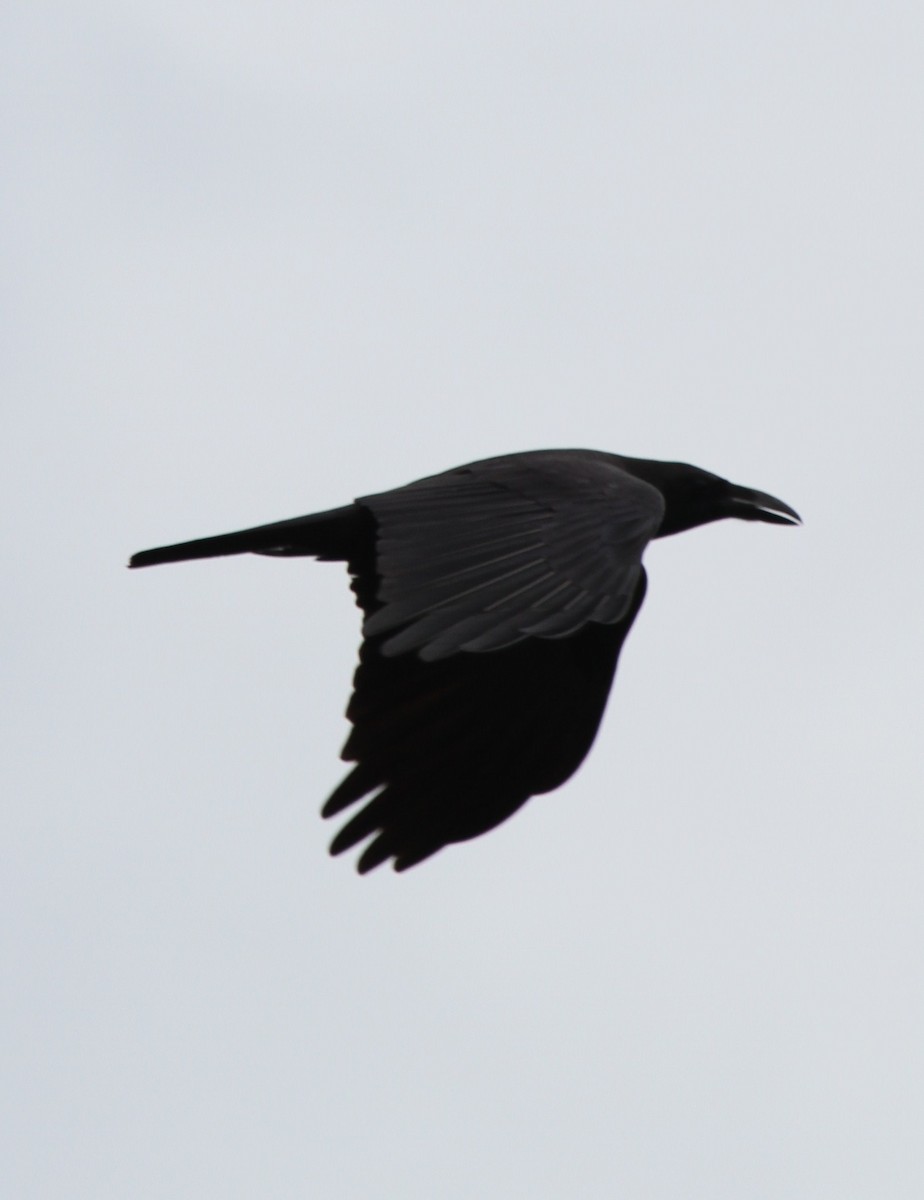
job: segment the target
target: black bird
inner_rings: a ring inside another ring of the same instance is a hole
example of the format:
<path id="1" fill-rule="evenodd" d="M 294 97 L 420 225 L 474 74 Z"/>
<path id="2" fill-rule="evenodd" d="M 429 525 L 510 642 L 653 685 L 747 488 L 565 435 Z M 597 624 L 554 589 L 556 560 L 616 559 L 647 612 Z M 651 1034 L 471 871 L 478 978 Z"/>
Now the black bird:
<path id="1" fill-rule="evenodd" d="M 357 863 L 361 874 L 390 859 L 400 872 L 448 845 L 481 835 L 509 817 L 533 795 L 555 790 L 573 774 L 590 749 L 603 713 L 620 651 L 647 590 L 642 556 L 648 541 L 726 517 L 798 525 L 799 515 L 783 501 L 689 465 L 637 459 L 589 450 L 528 451 L 472 463 L 333 510 L 139 553 L 130 560 L 130 567 L 248 552 L 346 562 L 364 619 L 362 645 L 347 714 L 353 726 L 341 756 L 355 765 L 322 808 L 328 818 L 361 801 L 361 806 L 331 841 L 334 855 L 370 838 Z"/>

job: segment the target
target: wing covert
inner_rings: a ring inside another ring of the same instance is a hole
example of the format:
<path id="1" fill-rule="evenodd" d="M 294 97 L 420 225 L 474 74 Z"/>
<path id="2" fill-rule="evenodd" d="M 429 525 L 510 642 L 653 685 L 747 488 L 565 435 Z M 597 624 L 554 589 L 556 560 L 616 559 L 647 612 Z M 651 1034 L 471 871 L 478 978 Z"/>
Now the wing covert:
<path id="1" fill-rule="evenodd" d="M 381 652 L 388 656 L 414 651 L 427 662 L 461 651 L 495 651 L 530 638 L 564 638 L 590 623 L 613 624 L 628 611 L 639 580 L 643 550 L 660 526 L 665 507 L 660 491 L 598 454 L 565 452 L 546 452 L 488 460 L 426 479 L 390 492 L 358 499 L 374 516 L 377 527 L 376 554 L 378 608 L 365 618 L 364 636 L 382 638 Z"/>

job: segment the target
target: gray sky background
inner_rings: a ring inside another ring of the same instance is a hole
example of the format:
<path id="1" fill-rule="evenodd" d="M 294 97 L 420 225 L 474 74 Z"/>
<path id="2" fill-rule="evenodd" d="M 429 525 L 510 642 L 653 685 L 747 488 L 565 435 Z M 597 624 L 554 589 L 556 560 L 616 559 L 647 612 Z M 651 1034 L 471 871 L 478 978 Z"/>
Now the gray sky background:
<path id="1" fill-rule="evenodd" d="M 924 16 L 918 3 L 686 3 L 153 2 L 64 4 L 7 4 L 0 22 L 3 468 L 2 1045 L 0 1193 L 14 1198 L 610 1198 L 903 1198 L 924 1196 L 924 920 L 921 716 Z M 328 507 L 479 456 L 542 446 L 584 446 L 692 462 L 785 498 L 807 518 L 801 531 L 726 522 L 651 547 L 649 599 L 629 640 L 600 740 L 578 777 L 483 840 L 449 850 L 410 874 L 356 877 L 348 860 L 329 860 L 318 807 L 335 782 L 359 620 L 339 566 L 235 559 L 128 574 L 130 551 Z"/>

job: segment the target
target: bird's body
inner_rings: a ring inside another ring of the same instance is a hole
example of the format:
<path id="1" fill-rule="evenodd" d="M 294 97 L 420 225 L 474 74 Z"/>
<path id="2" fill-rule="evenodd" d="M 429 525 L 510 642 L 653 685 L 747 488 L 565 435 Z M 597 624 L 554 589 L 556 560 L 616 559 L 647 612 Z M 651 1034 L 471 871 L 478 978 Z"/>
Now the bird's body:
<path id="1" fill-rule="evenodd" d="M 743 488 L 695 467 L 582 450 L 524 452 L 473 463 L 334 510 L 136 554 L 131 567 L 249 552 L 279 556 L 307 556 L 347 562 L 364 619 L 363 642 L 347 714 L 354 725 L 341 756 L 356 765 L 322 808 L 325 817 L 364 802 L 331 842 L 335 854 L 371 837 L 358 862 L 362 872 L 390 858 L 399 871 L 427 858 L 448 843 L 470 839 L 498 825 L 534 795 L 553 790 L 573 774 L 591 747 L 605 707 L 621 647 L 646 593 L 643 551 L 650 540 L 728 516 L 788 524 L 799 522 L 794 509 L 766 494 Z"/>

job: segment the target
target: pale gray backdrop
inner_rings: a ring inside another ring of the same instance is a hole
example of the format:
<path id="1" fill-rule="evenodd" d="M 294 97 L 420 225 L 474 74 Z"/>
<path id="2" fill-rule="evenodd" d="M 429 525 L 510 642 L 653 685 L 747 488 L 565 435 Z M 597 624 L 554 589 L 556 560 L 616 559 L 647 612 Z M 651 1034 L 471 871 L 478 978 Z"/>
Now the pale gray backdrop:
<path id="1" fill-rule="evenodd" d="M 176 0 L 11 2 L 0 18 L 3 472 L 3 1041 L 0 1191 L 10 1198 L 533 1198 L 917 1200 L 924 1192 L 924 913 L 921 725 L 924 16 L 918 3 L 499 2 Z M 251 559 L 125 572 L 131 550 L 327 507 L 478 456 L 544 446 L 588 446 L 695 463 L 781 496 L 805 513 L 804 530 L 724 523 L 652 547 L 649 588 L 595 752 L 574 781 L 483 840 L 447 851 L 407 876 L 356 877 L 348 860 L 330 861 L 318 807 L 335 781 L 359 623 L 341 567 Z"/>

